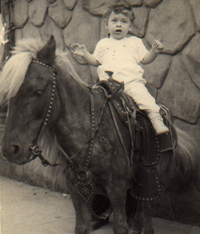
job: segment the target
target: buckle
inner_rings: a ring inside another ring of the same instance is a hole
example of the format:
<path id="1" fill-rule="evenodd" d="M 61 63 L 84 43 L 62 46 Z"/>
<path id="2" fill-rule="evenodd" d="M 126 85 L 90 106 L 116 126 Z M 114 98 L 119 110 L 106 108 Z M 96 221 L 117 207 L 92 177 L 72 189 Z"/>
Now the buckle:
<path id="1" fill-rule="evenodd" d="M 36 156 L 40 155 L 42 151 L 40 149 L 39 151 L 39 146 L 37 145 L 33 146 L 30 147 L 30 148 L 33 154 Z"/>

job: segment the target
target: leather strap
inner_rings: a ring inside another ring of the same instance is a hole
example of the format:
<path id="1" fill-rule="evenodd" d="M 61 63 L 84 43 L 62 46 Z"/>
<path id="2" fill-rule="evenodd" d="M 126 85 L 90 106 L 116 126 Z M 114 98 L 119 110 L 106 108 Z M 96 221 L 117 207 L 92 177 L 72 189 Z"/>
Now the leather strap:
<path id="1" fill-rule="evenodd" d="M 117 134 L 121 143 L 122 146 L 124 150 L 125 154 L 127 157 L 129 162 L 130 162 L 129 158 L 128 154 L 129 155 L 127 148 L 127 147 L 124 140 L 118 125 L 114 111 L 114 109 L 111 103 L 109 101 L 108 103 L 110 110 L 114 125 L 117 132 Z"/>
<path id="2" fill-rule="evenodd" d="M 30 150 L 31 150 L 33 155 L 36 156 L 33 158 L 39 157 L 43 166 L 49 166 L 47 165 L 54 167 L 62 164 L 51 163 L 43 157 L 42 152 L 39 148 L 38 143 L 41 139 L 43 135 L 46 130 L 47 124 L 49 120 L 51 113 L 53 103 L 54 99 L 54 95 L 56 87 L 56 76 L 57 74 L 54 67 L 51 66 L 37 60 L 33 59 L 32 62 L 37 64 L 48 68 L 52 70 L 53 71 L 53 75 L 52 90 L 49 105 L 48 110 L 45 117 L 43 122 L 41 126 L 40 133 L 39 131 L 38 137 L 36 143 L 36 145 L 32 146 L 30 146 Z"/>

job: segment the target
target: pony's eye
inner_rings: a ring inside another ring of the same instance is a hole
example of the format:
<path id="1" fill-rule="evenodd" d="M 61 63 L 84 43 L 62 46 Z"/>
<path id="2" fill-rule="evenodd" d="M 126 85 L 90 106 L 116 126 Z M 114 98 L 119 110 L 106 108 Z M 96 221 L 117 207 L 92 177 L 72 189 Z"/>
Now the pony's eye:
<path id="1" fill-rule="evenodd" d="M 45 92 L 42 90 L 36 90 L 33 94 L 33 96 L 40 96 Z"/>

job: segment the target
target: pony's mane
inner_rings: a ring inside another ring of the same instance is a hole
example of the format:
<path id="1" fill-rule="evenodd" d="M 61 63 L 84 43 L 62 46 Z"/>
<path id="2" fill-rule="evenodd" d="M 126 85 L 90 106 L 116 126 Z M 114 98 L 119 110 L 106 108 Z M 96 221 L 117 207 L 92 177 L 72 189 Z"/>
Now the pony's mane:
<path id="1" fill-rule="evenodd" d="M 48 127 L 45 131 L 45 132 L 38 143 L 39 143 L 40 148 L 42 151 L 43 156 L 49 160 L 53 163 L 55 163 L 57 161 L 57 157 L 58 159 L 60 153 L 59 152 L 58 144 L 56 136 L 50 132 L 49 128 Z"/>
<path id="2" fill-rule="evenodd" d="M 46 160 L 47 159 L 51 164 L 58 164 L 58 167 L 47 167 L 49 168 L 44 170 L 48 170 L 48 173 L 50 173 L 54 175 L 52 179 L 53 181 L 51 187 L 49 187 L 48 179 L 45 180 L 46 184 L 46 187 L 51 189 L 58 190 L 58 191 L 68 193 L 66 170 L 67 163 L 65 158 L 60 151 L 58 147 L 58 143 L 55 134 L 51 133 L 49 129 L 47 127 L 44 134 L 38 143 L 40 147 L 40 150 L 42 150 L 42 154 Z"/>
<path id="3" fill-rule="evenodd" d="M 29 66 L 32 60 L 33 59 L 37 59 L 37 54 L 44 47 L 45 43 L 38 39 L 27 38 L 17 42 L 11 53 L 13 55 L 9 59 L 4 66 L 2 71 L 0 75 L 0 104 L 2 104 L 8 100 L 16 95 L 23 82 Z M 82 85 L 86 85 L 79 77 L 71 64 L 70 60 L 67 57 L 69 52 L 63 52 L 56 49 L 56 55 L 55 64 L 63 64 L 62 67 L 68 70 L 68 71 L 76 81 Z"/>
<path id="4" fill-rule="evenodd" d="M 62 52 L 64 51 L 56 50 L 56 55 L 55 64 L 58 66 L 62 67 L 62 68 L 67 70 L 68 74 L 70 74 L 73 78 L 73 79 L 79 83 L 79 85 L 83 86 L 84 87 L 88 87 L 88 86 L 79 76 L 75 70 L 70 60 L 70 54 L 69 56 L 70 51 Z"/>

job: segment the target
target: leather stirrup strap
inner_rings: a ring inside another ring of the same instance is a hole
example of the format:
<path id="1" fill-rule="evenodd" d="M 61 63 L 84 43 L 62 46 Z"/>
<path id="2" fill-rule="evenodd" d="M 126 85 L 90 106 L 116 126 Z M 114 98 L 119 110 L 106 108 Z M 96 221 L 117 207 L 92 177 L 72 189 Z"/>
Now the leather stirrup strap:
<path id="1" fill-rule="evenodd" d="M 126 146 L 121 133 L 118 125 L 117 122 L 114 112 L 114 109 L 111 103 L 109 101 L 108 103 L 110 110 L 111 114 L 114 124 L 116 130 L 120 141 L 123 148 L 125 152 L 125 154 L 127 157 L 129 159 L 127 147 Z M 127 161 L 130 162 L 130 160 Z"/>

